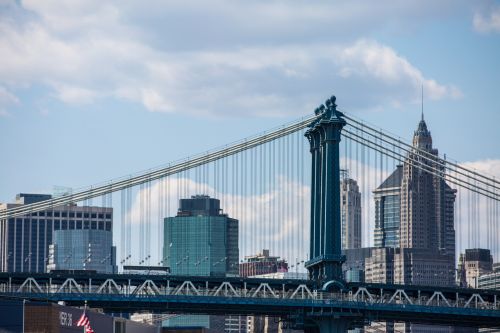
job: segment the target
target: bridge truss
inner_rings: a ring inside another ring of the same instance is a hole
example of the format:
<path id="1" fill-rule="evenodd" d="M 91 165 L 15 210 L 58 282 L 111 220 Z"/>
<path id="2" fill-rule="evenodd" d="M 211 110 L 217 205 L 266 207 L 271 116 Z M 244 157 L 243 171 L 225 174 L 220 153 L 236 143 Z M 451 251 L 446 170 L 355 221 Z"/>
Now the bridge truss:
<path id="1" fill-rule="evenodd" d="M 64 274 L 12 274 L 0 273 L 0 296 L 27 299 L 35 301 L 65 301 L 68 305 L 97 307 L 108 311 L 131 312 L 142 310 L 155 312 L 217 314 L 232 314 L 281 316 L 287 318 L 333 315 L 341 315 L 361 323 L 367 320 L 392 320 L 442 324 L 453 322 L 455 324 L 491 327 L 500 325 L 500 291 L 450 288 L 440 288 L 378 284 L 348 284 L 347 289 L 330 292 L 314 289 L 313 281 L 309 280 L 212 277 L 139 275 L 135 274 L 80 274 L 76 275 Z"/>

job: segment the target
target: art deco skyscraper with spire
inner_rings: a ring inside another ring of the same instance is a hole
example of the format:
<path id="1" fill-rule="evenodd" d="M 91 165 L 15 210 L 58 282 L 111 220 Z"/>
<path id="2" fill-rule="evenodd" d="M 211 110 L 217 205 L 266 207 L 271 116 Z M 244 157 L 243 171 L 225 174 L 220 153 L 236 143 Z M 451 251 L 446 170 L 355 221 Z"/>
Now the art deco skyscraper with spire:
<path id="1" fill-rule="evenodd" d="M 426 170 L 443 171 L 437 162 L 438 152 L 432 145 L 432 137 L 422 114 L 422 118 L 413 137 L 413 149 L 409 154 L 403 166 L 403 174 L 401 187 L 400 248 L 412 248 L 434 250 L 444 254 L 453 256 L 453 264 L 455 252 L 454 209 L 455 191 L 450 188 L 443 179 L 437 177 L 428 172 L 416 167 L 417 162 L 421 164 Z"/>
<path id="2" fill-rule="evenodd" d="M 393 271 L 384 273 L 393 276 L 394 283 L 447 286 L 454 283 L 455 267 L 455 246 L 454 213 L 455 190 L 451 189 L 444 180 L 434 175 L 428 171 L 438 172 L 443 171 L 438 162 L 438 150 L 433 147 L 432 137 L 422 113 L 422 117 L 414 134 L 412 147 L 402 165 L 397 168 L 375 191 L 375 247 L 394 248 L 394 264 Z M 377 264 L 380 260 L 376 256 L 369 261 Z"/>

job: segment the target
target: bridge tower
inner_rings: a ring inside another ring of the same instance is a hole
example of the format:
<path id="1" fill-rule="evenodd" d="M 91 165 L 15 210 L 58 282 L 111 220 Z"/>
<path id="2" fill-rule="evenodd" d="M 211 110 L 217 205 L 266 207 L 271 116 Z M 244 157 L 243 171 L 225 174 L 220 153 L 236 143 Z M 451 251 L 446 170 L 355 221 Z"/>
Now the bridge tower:
<path id="1" fill-rule="evenodd" d="M 342 263 L 346 260 L 341 251 L 340 179 L 340 167 L 339 144 L 341 137 L 341 132 L 346 123 L 341 112 L 336 109 L 336 96 L 332 97 L 314 111 L 317 117 L 309 126 L 305 134 L 310 143 L 310 151 L 312 155 L 311 202 L 310 245 L 310 259 L 305 265 L 309 271 L 310 278 L 316 282 L 317 286 L 325 290 L 332 288 L 344 288 L 344 284 L 342 272 Z M 307 314 L 304 319 L 304 330 L 308 333 L 324 333 L 345 332 L 353 319 L 353 315 L 345 314 L 339 314 L 335 315 L 323 313 L 317 314 Z"/>
<path id="2" fill-rule="evenodd" d="M 317 281 L 318 285 L 329 286 L 325 284 L 342 284 L 343 279 L 342 272 L 342 264 L 345 260 L 341 252 L 341 227 L 340 204 L 340 178 L 339 143 L 341 139 L 341 130 L 346 124 L 342 113 L 336 109 L 336 96 L 332 97 L 314 111 L 317 117 L 309 126 L 305 134 L 310 143 L 310 151 L 312 155 L 312 165 L 310 243 L 310 260 L 306 262 L 306 266 L 309 271 L 310 279 Z"/>

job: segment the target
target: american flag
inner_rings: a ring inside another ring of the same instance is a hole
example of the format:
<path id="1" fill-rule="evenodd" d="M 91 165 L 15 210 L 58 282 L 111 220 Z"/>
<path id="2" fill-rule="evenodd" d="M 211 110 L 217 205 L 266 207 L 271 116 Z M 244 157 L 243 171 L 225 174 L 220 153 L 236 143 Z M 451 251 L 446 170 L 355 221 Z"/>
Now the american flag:
<path id="1" fill-rule="evenodd" d="M 93 329 L 91 328 L 89 320 L 85 312 L 84 312 L 80 318 L 77 323 L 77 326 L 84 326 L 85 328 L 85 333 L 94 333 Z"/>

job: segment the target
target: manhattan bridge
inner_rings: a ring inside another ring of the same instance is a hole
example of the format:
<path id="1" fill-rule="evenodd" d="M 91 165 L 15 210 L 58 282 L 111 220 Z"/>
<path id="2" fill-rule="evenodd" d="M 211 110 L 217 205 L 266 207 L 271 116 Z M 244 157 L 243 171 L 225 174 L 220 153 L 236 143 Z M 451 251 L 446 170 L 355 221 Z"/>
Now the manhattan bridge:
<path id="1" fill-rule="evenodd" d="M 63 301 L 68 305 L 100 308 L 110 312 L 149 311 L 155 313 L 224 315 L 267 315 L 277 317 L 291 327 L 309 332 L 343 332 L 349 328 L 380 321 L 392 321 L 491 328 L 500 327 L 500 290 L 467 288 L 446 284 L 418 282 L 418 276 L 400 283 L 351 282 L 346 279 L 341 237 L 344 230 L 341 213 L 341 176 L 356 179 L 359 185 L 363 209 L 361 215 L 361 245 L 368 247 L 376 225 L 372 193 L 395 170 L 400 169 L 416 178 L 427 177 L 429 186 L 439 187 L 441 197 L 456 199 L 450 206 L 445 199 L 436 210 L 449 212 L 453 218 L 438 223 L 433 233 L 402 224 L 399 241 L 409 248 L 420 242 L 452 257 L 454 262 L 448 273 L 455 276 L 455 254 L 467 248 L 488 247 L 496 257 L 499 253 L 499 181 L 439 154 L 433 145 L 423 117 L 416 131 L 424 136 L 411 143 L 337 109 L 336 99 L 333 95 L 311 115 L 259 135 L 143 172 L 85 188 L 43 201 L 12 207 L 0 211 L 0 221 L 8 221 L 20 216 L 29 216 L 58 207 L 89 206 L 102 201 L 102 206 L 113 207 L 118 221 L 113 227 L 117 249 L 117 261 L 122 265 L 167 266 L 171 268 L 196 267 L 206 264 L 206 256 L 187 253 L 181 260 L 174 262 L 163 249 L 173 245 L 164 243 L 164 218 L 175 215 L 177 200 L 203 194 L 219 199 L 225 213 L 239 221 L 238 236 L 239 257 L 235 263 L 224 257 L 219 265 L 239 265 L 239 259 L 267 248 L 291 262 L 290 270 L 309 272 L 306 279 L 280 279 L 241 277 L 237 275 L 205 276 L 198 274 L 130 274 L 125 271 L 111 274 L 56 271 L 49 273 L 33 273 L 27 270 L 0 274 L 0 297 L 53 302 Z M 403 182 L 401 189 L 413 194 L 402 206 L 408 207 L 412 201 L 423 200 L 418 194 L 423 191 Z M 11 256 L 2 245 L 0 256 Z M 442 272 L 433 279 L 446 281 Z M 420 213 L 406 209 L 407 216 Z M 35 260 L 26 255 L 25 263 Z M 450 233 L 446 238 L 444 228 Z"/>

